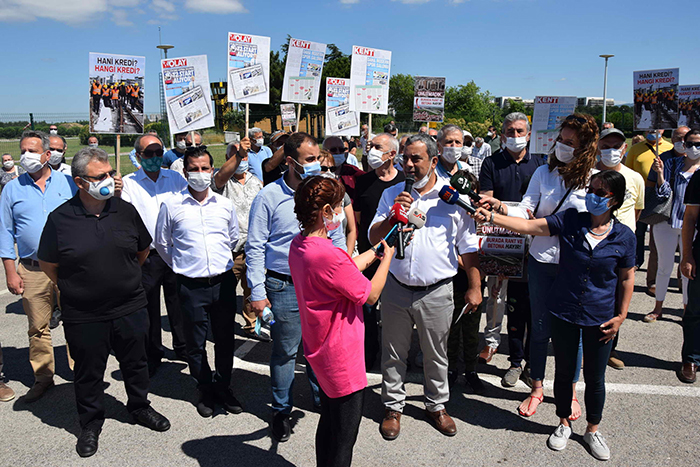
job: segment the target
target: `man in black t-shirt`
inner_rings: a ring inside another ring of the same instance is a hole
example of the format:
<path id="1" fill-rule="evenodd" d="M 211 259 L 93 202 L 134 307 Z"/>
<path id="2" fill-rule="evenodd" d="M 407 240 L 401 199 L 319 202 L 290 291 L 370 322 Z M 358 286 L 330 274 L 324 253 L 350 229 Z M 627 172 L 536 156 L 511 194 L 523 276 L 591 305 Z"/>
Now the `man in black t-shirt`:
<path id="1" fill-rule="evenodd" d="M 57 208 L 49 215 L 40 240 L 38 255 L 40 268 L 59 287 L 66 338 L 75 362 L 75 395 L 81 430 L 76 449 L 81 458 L 91 456 L 97 451 L 99 435 L 105 418 L 103 380 L 109 353 L 113 351 L 119 363 L 128 396 L 127 408 L 136 422 L 158 432 L 170 429 L 170 422 L 151 407 L 148 398 L 149 377 L 145 344 L 149 325 L 146 296 L 141 281 L 141 266 L 148 256 L 151 237 L 137 211 L 131 204 L 114 197 L 115 185 L 122 185 L 119 177 L 115 178 L 106 153 L 99 148 L 85 148 L 78 152 L 72 162 L 72 174 L 79 191 L 75 196 Z"/>

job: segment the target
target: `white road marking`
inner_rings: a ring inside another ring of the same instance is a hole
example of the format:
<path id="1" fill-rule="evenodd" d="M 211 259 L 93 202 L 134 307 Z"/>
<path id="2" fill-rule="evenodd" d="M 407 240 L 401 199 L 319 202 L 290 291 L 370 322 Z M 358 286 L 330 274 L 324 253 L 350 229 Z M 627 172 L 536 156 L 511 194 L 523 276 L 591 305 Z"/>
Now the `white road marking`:
<path id="1" fill-rule="evenodd" d="M 6 289 L 5 289 L 1 291 L 0 292 L 0 296 L 5 295 L 10 293 L 10 291 Z"/>

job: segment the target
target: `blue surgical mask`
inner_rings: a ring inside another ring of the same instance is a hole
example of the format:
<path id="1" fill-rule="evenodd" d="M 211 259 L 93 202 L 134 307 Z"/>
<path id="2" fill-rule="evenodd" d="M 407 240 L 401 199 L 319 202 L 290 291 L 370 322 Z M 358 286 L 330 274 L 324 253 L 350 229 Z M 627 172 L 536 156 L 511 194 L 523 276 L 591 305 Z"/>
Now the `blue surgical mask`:
<path id="1" fill-rule="evenodd" d="M 291 159 L 298 165 L 304 169 L 304 173 L 299 174 L 302 180 L 311 176 L 320 175 L 321 173 L 321 169 L 320 162 L 318 161 L 306 164 L 301 164 L 295 160 Z"/>
<path id="2" fill-rule="evenodd" d="M 654 132 L 655 133 L 650 133 L 646 135 L 646 139 L 651 142 L 655 142 L 658 140 L 659 136 L 659 134 Z"/>
<path id="3" fill-rule="evenodd" d="M 163 158 L 162 156 L 154 156 L 150 158 L 141 158 L 141 164 L 142 168 L 147 172 L 155 172 L 159 171 L 160 167 L 162 166 Z"/>
<path id="4" fill-rule="evenodd" d="M 593 193 L 587 193 L 585 200 L 586 204 L 586 208 L 588 212 L 594 215 L 602 215 L 610 209 L 608 205 L 610 198 L 605 197 L 601 197 Z"/>
<path id="5" fill-rule="evenodd" d="M 249 167 L 249 163 L 248 160 L 242 160 L 239 164 L 239 165 L 235 172 L 237 174 L 241 174 L 247 171 Z"/>

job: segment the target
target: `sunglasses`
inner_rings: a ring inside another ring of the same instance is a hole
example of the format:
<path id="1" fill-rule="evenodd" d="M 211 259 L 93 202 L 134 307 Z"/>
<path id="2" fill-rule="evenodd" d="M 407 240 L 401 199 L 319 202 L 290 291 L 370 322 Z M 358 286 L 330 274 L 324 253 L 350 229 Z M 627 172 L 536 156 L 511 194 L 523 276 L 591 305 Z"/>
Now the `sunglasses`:
<path id="1" fill-rule="evenodd" d="M 700 148 L 700 142 L 686 142 L 685 144 L 686 148 L 692 148 L 690 147 Z"/>
<path id="2" fill-rule="evenodd" d="M 568 122 L 571 121 L 575 121 L 579 123 L 579 124 L 583 124 L 587 123 L 587 120 L 585 118 L 572 115 L 570 115 L 564 119 Z"/>
<path id="3" fill-rule="evenodd" d="M 185 151 L 186 154 L 193 153 L 201 151 L 205 151 L 207 148 L 207 146 L 205 145 L 201 145 L 197 146 L 188 146 Z"/>
<path id="4" fill-rule="evenodd" d="M 336 148 L 331 148 L 327 149 L 328 152 L 335 155 L 344 153 L 347 150 L 343 147 L 334 147 Z"/>
<path id="5" fill-rule="evenodd" d="M 337 169 L 337 167 L 333 166 L 321 166 L 321 171 L 323 172 L 327 172 L 329 171 L 334 173 Z"/>
<path id="6" fill-rule="evenodd" d="M 161 148 L 158 149 L 146 149 L 141 153 L 139 154 L 146 156 L 147 158 L 158 157 L 162 157 L 165 151 Z"/>
<path id="7" fill-rule="evenodd" d="M 116 174 L 116 170 L 112 170 L 110 171 L 97 176 L 90 176 L 86 175 L 81 178 L 86 179 L 88 179 L 96 181 L 100 181 L 104 180 L 108 177 L 109 177 L 113 178 Z"/>

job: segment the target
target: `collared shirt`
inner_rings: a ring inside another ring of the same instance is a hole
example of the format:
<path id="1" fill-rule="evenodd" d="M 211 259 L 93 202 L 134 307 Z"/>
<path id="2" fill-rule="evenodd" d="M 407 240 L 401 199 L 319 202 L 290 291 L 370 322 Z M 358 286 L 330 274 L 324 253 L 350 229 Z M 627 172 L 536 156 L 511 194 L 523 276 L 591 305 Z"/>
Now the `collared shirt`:
<path id="1" fill-rule="evenodd" d="M 552 214 L 561 200 L 566 194 L 568 190 L 565 186 L 563 178 L 559 174 L 558 167 L 550 172 L 548 165 L 542 165 L 536 169 L 531 179 L 526 192 L 518 207 L 508 207 L 508 215 L 517 217 L 528 218 L 527 210 L 532 211 L 536 218 L 543 218 Z M 530 246 L 529 253 L 535 260 L 544 263 L 559 264 L 559 237 L 555 236 L 549 237 L 535 236 Z M 586 212 L 585 198 L 586 192 L 585 188 L 572 190 L 557 212 L 562 212 L 574 207 L 578 212 Z M 593 169 L 590 174 L 598 173 L 598 169 Z"/>
<path id="2" fill-rule="evenodd" d="M 665 163 L 670 159 L 674 158 L 675 157 L 683 157 L 684 155 L 685 154 L 678 155 L 680 154 L 676 153 L 675 149 L 671 149 L 666 151 L 661 154 L 660 155 L 661 161 Z"/>
<path id="3" fill-rule="evenodd" d="M 546 217 L 550 235 L 560 237 L 561 259 L 557 276 L 546 301 L 547 306 L 551 313 L 563 320 L 582 326 L 598 326 L 614 317 L 615 309 L 615 297 L 618 286 L 619 270 L 634 267 L 635 263 L 636 239 L 635 235 L 629 227 L 615 221 L 609 234 L 592 249 L 585 236 L 591 225 L 591 217 L 589 213 L 578 212 L 572 208 Z"/>
<path id="4" fill-rule="evenodd" d="M 436 168 L 436 174 L 440 177 L 444 179 L 450 180 L 453 175 L 444 167 L 440 158 L 438 158 L 438 162 Z M 470 167 L 465 161 L 456 160 L 457 170 L 462 170 L 471 171 Z"/>
<path id="5" fill-rule="evenodd" d="M 252 149 L 248 150 L 248 155 L 249 167 L 248 171 L 254 175 L 260 180 L 263 180 L 263 174 L 262 163 L 267 159 L 273 156 L 272 150 L 266 146 L 262 146 L 257 153 L 252 151 Z"/>
<path id="6" fill-rule="evenodd" d="M 60 163 L 58 168 L 54 169 L 58 172 L 63 173 L 69 176 L 73 175 L 72 174 L 72 170 L 70 165 L 64 163 Z"/>
<path id="7" fill-rule="evenodd" d="M 492 155 L 499 151 L 501 148 L 501 141 L 499 136 L 495 136 L 497 137 L 492 138 L 487 141 L 485 141 L 485 144 L 487 144 L 491 147 L 491 151 Z"/>
<path id="8" fill-rule="evenodd" d="M 256 301 L 266 299 L 265 280 L 265 270 L 271 270 L 281 274 L 290 275 L 290 270 L 288 262 L 290 246 L 293 239 L 300 231 L 299 222 L 294 211 L 294 192 L 285 181 L 286 173 L 277 180 L 263 187 L 253 201 L 249 214 L 248 237 L 245 247 L 248 285 L 251 289 L 251 300 Z M 336 229 L 328 233 L 336 247 L 345 249 L 347 247 L 345 237 L 341 229 Z"/>
<path id="9" fill-rule="evenodd" d="M 458 255 L 477 252 L 478 242 L 474 222 L 460 206 L 448 204 L 440 199 L 439 191 L 442 187 L 442 182 L 438 179 L 431 189 L 421 195 L 414 188 L 411 194 L 415 201 L 411 207 L 420 209 L 426 214 L 427 220 L 423 228 L 416 230 L 412 242 L 405 248 L 405 260 L 393 260 L 389 270 L 401 283 L 411 286 L 428 286 L 456 275 L 458 268 Z M 379 203 L 372 225 L 385 220 L 389 215 L 395 199 L 404 189 L 404 184 L 397 184 L 385 190 Z"/>
<path id="10" fill-rule="evenodd" d="M 483 161 L 488 157 L 492 155 L 491 146 L 485 142 L 480 148 L 475 145 L 473 147 L 471 157 L 479 158 Z"/>
<path id="11" fill-rule="evenodd" d="M 111 320 L 145 308 L 147 304 L 146 296 L 141 282 L 141 268 L 138 262 L 137 252 L 148 249 L 151 238 L 137 211 L 131 204 L 114 197 L 107 200 L 99 216 L 88 213 L 85 209 L 79 195 L 75 196 L 55 209 L 49 216 L 42 234 L 37 257 L 46 262 L 58 264 L 58 284 L 62 309 L 62 318 L 68 323 L 81 323 Z"/>
<path id="12" fill-rule="evenodd" d="M 245 177 L 242 183 L 233 176 L 227 182 L 220 190 L 214 190 L 231 200 L 236 210 L 239 228 L 239 239 L 233 252 L 239 252 L 243 250 L 248 236 L 248 222 L 250 210 L 254 199 L 263 187 L 262 183 L 257 177 L 246 171 Z"/>
<path id="13" fill-rule="evenodd" d="M 37 259 L 36 254 L 41 234 L 49 214 L 56 208 L 72 197 L 77 192 L 77 188 L 70 177 L 62 173 L 52 170 L 43 192 L 27 172 L 23 174 L 5 186 L 0 197 L 0 221 L 2 225 L 0 232 L 0 258 L 16 259 L 14 244 L 17 243 L 17 250 L 20 258 L 26 258 Z"/>
<path id="14" fill-rule="evenodd" d="M 163 166 L 170 167 L 174 161 L 178 159 L 182 159 L 184 156 L 184 149 L 182 153 L 177 152 L 173 149 L 171 149 L 164 153 L 163 158 Z"/>
<path id="15" fill-rule="evenodd" d="M 144 170 L 141 169 L 124 177 L 123 182 L 122 199 L 132 204 L 138 211 L 152 238 L 155 238 L 156 226 L 161 204 L 167 199 L 180 193 L 188 186 L 186 180 L 176 172 L 166 169 L 161 169 L 155 182 L 148 176 Z M 155 244 L 151 243 L 151 248 L 155 248 Z"/>
<path id="16" fill-rule="evenodd" d="M 687 159 L 685 157 L 671 158 L 664 166 L 664 182 L 661 186 L 656 185 L 656 195 L 658 199 L 666 199 L 673 195 L 671 216 L 667 222 L 675 229 L 681 229 L 682 227 L 685 210 L 684 199 L 686 190 L 693 173 L 683 172 L 683 168 Z M 656 184 L 658 175 L 654 170 L 649 173 L 648 181 L 652 182 Z"/>
<path id="17" fill-rule="evenodd" d="M 161 204 L 156 226 L 155 247 L 160 255 L 176 274 L 180 274 L 191 278 L 204 278 L 217 276 L 233 268 L 232 252 L 238 240 L 238 224 L 235 208 L 230 200 L 210 190 L 202 204 L 194 199 L 188 189 L 184 189 L 179 195 L 171 196 Z"/>
<path id="18" fill-rule="evenodd" d="M 527 150 L 525 156 L 517 163 L 506 149 L 497 152 L 483 162 L 479 178 L 481 192 L 493 191 L 493 197 L 502 201 L 511 201 L 520 202 L 534 173 L 544 162 L 541 156 L 531 153 Z"/>
<path id="19" fill-rule="evenodd" d="M 184 158 L 178 158 L 169 166 L 169 170 L 179 173 L 184 179 Z"/>
<path id="20" fill-rule="evenodd" d="M 477 157 L 471 156 L 469 156 L 466 162 L 467 162 L 469 171 L 471 172 L 478 178 L 482 167 L 483 161 L 483 159 Z"/>

